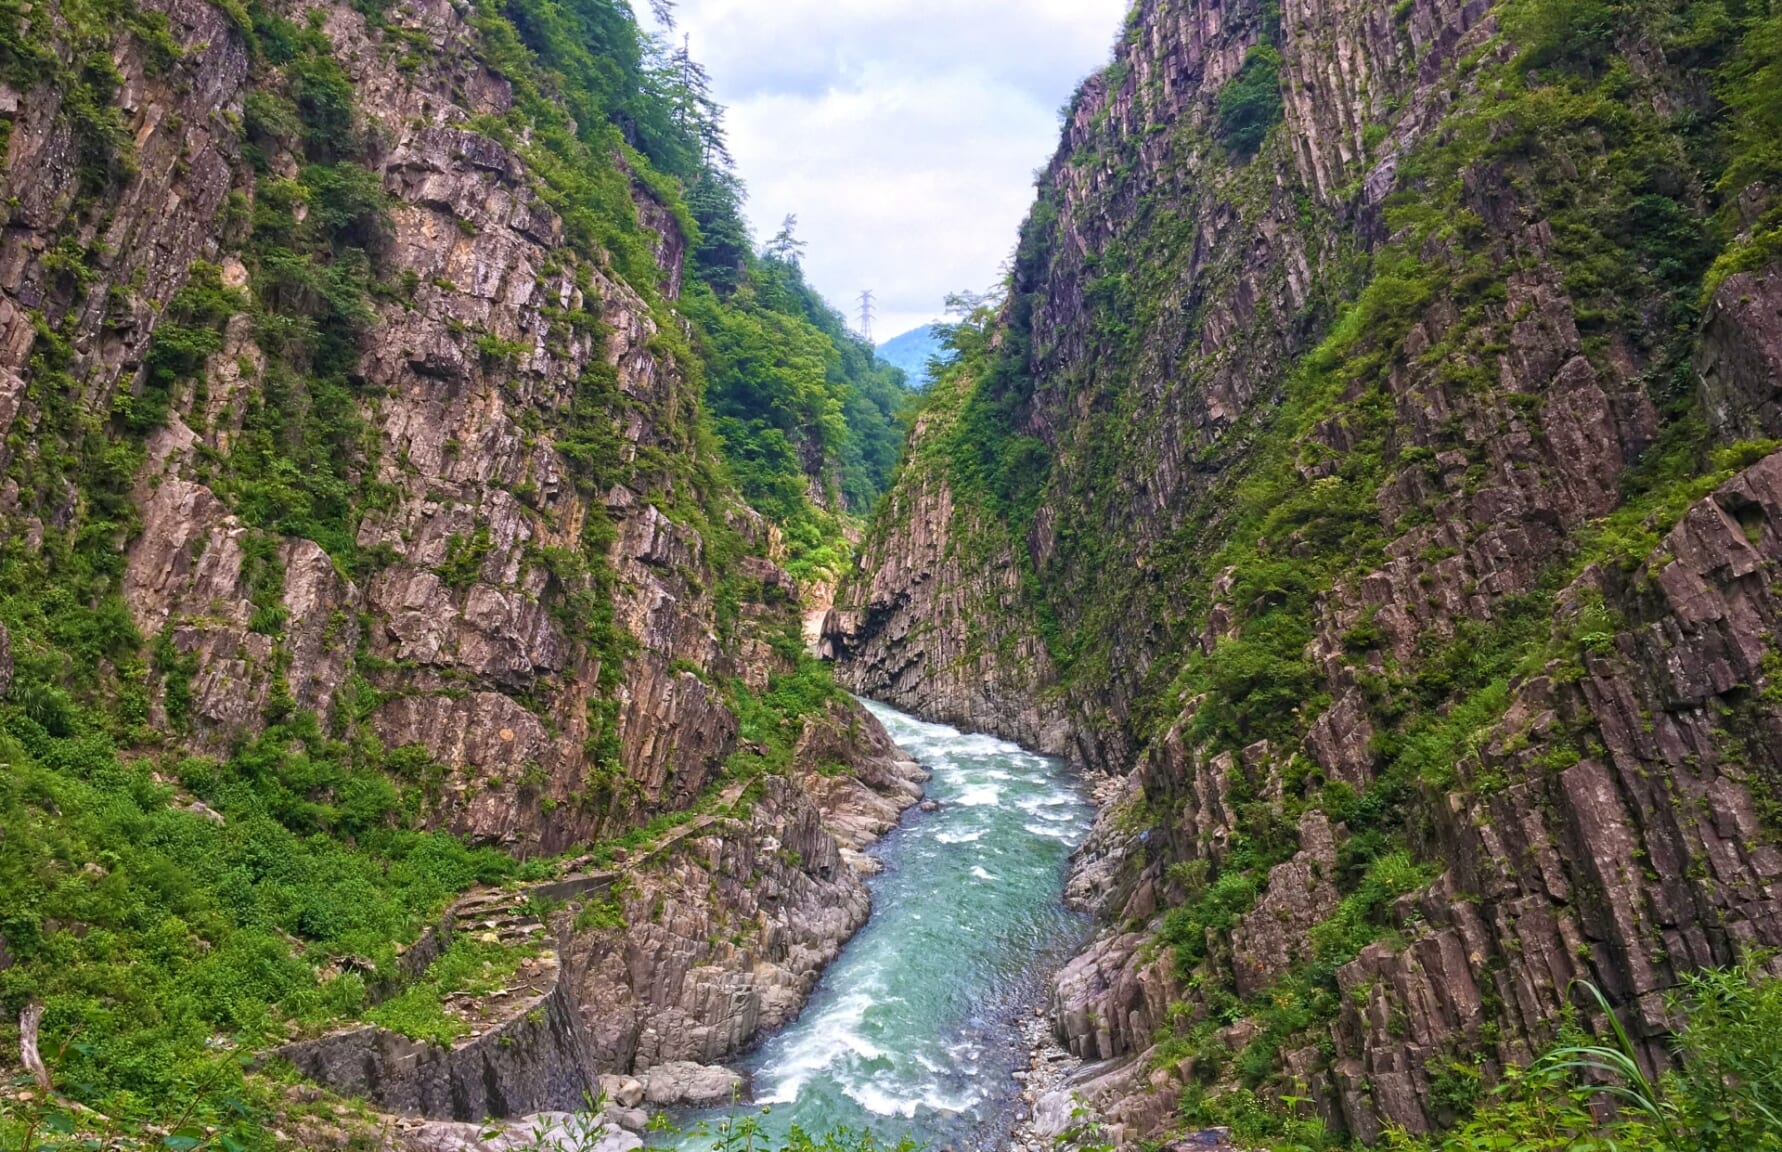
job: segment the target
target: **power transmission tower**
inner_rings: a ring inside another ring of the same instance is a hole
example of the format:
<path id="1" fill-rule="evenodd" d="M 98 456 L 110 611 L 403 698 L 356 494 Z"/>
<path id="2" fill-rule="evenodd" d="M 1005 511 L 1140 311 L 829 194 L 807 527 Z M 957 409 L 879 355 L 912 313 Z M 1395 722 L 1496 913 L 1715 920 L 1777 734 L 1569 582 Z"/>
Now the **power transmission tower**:
<path id="1" fill-rule="evenodd" d="M 869 344 L 873 343 L 872 324 L 874 314 L 875 296 L 874 292 L 869 289 L 862 291 L 859 299 L 860 315 L 860 332 L 865 341 Z"/>

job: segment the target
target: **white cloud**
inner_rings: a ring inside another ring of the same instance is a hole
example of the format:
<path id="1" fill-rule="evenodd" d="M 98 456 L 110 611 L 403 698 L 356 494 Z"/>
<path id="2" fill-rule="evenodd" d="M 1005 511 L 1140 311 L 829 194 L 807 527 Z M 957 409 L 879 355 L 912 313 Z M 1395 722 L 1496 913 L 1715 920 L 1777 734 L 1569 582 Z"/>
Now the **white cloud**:
<path id="1" fill-rule="evenodd" d="M 750 215 L 759 234 L 770 235 L 788 212 L 798 214 L 810 278 L 837 306 L 849 311 L 861 288 L 875 289 L 881 311 L 874 333 L 884 339 L 937 317 L 947 291 L 987 288 L 996 278 L 1032 198 L 1032 173 L 1049 159 L 1058 142 L 1057 110 L 1084 76 L 1105 62 L 1128 3 L 1121 0 L 680 0 L 679 27 L 711 74 L 717 97 L 728 105 L 732 150 L 750 190 Z"/>

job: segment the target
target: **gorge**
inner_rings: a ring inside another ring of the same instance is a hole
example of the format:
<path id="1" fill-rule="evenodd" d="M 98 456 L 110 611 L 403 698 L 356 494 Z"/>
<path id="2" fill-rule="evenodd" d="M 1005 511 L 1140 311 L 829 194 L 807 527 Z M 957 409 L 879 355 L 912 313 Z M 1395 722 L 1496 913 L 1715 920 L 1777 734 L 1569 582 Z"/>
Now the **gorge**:
<path id="1" fill-rule="evenodd" d="M 825 634 L 845 684 L 897 707 L 1005 736 L 1131 781 L 1108 833 L 1138 828 L 1107 860 L 1102 937 L 1058 977 L 1055 1022 L 1073 1051 L 1110 1069 L 1086 1096 L 1128 1138 L 1223 1122 L 1259 1142 L 1432 1133 L 1464 1121 L 1511 1069 L 1528 1067 L 1571 1021 L 1610 1034 L 1585 985 L 1600 987 L 1648 1069 L 1668 1066 L 1689 974 L 1744 963 L 1738 979 L 1757 985 L 1777 946 L 1776 699 L 1777 369 L 1775 14 L 1766 9 L 1523 3 L 1151 3 L 1136 4 L 1112 66 L 1080 90 L 1018 248 L 1006 296 L 955 328 L 956 367 L 936 385 Z"/>
<path id="2" fill-rule="evenodd" d="M 813 1134 L 841 1128 L 874 1131 L 889 1144 L 908 1136 L 924 1146 L 1000 1147 L 1017 1110 L 1019 1085 L 1012 1075 L 1028 1066 L 1027 1046 L 1014 1026 L 1020 1011 L 1039 1001 L 1040 978 L 1060 965 L 1086 936 L 1087 923 L 1058 900 L 1067 857 L 1087 832 L 1092 811 L 1064 767 L 993 739 L 920 722 L 874 704 L 893 739 L 933 772 L 924 807 L 874 851 L 886 868 L 873 882 L 873 918 L 824 975 L 799 1021 L 767 1041 L 748 1061 L 754 1104 L 771 1109 L 761 1123 L 777 1135 L 796 1125 Z M 724 1109 L 682 1119 L 684 1127 L 721 1125 L 732 1113 Z M 711 1139 L 695 1134 L 678 1142 L 689 1150 L 709 1145 Z"/>
<path id="3" fill-rule="evenodd" d="M 917 397 L 807 280 L 792 224 L 760 247 L 705 70 L 619 0 L 0 0 L 0 1148 L 260 1152 L 282 1147 L 474 1152 L 527 1148 L 533 1123 L 567 1152 L 628 1152 L 658 1114 L 733 1125 L 682 1146 L 864 1152 L 837 1125 L 956 1147 L 1464 1147 L 1782 1149 L 1782 888 L 1782 15 L 1769 0 L 1136 0 L 1107 64 L 1072 97 L 1002 285 L 956 301 L 939 373 Z M 1542 1055 L 1596 1041 L 1626 1061 L 1581 1077 Z"/>

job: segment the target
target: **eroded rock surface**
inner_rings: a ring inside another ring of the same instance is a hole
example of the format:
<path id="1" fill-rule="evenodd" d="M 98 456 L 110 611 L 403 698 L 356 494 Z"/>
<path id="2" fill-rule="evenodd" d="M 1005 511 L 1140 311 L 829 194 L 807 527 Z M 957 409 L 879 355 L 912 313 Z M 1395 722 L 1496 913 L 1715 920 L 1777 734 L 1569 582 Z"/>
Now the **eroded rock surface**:
<path id="1" fill-rule="evenodd" d="M 569 954 L 585 1029 L 602 1069 L 635 1073 L 659 1091 L 643 1074 L 666 1064 L 719 1064 L 741 1053 L 759 1033 L 787 1024 L 802 1007 L 822 970 L 870 914 L 870 900 L 854 858 L 858 849 L 887 828 L 919 795 L 918 778 L 869 714 L 852 721 L 867 747 L 853 762 L 880 765 L 861 774 L 862 781 L 882 780 L 885 791 L 868 793 L 863 806 L 855 807 L 854 788 L 825 790 L 820 761 L 808 762 L 806 780 L 816 777 L 819 786 L 808 790 L 791 781 L 768 776 L 743 805 L 751 810 L 721 819 L 685 839 L 677 850 L 630 873 L 612 895 L 621 925 L 580 935 Z M 834 745 L 820 739 L 800 750 L 805 754 Z"/>
<path id="2" fill-rule="evenodd" d="M 1267 1037 L 1253 1010 L 1338 929 L 1382 829 L 1351 801 L 1393 795 L 1401 892 L 1366 911 L 1374 944 L 1344 946 L 1328 1015 L 1273 1051 L 1277 1089 L 1334 1129 L 1373 1142 L 1391 1126 L 1426 1133 L 1456 1119 L 1442 1085 L 1458 1061 L 1490 1081 L 1545 1049 L 1579 979 L 1601 986 L 1657 1067 L 1666 1060 L 1666 998 L 1692 970 L 1738 963 L 1782 944 L 1775 903 L 1778 839 L 1777 495 L 1782 274 L 1772 264 L 1726 278 L 1692 329 L 1698 290 L 1644 281 L 1600 307 L 1564 238 L 1582 224 L 1541 191 L 1557 170 L 1607 173 L 1619 155 L 1580 129 L 1557 160 L 1537 147 L 1463 157 L 1446 185 L 1431 152 L 1473 130 L 1472 84 L 1515 55 L 1487 2 L 1417 0 L 1391 12 L 1346 0 L 1288 2 L 1275 30 L 1256 7 L 1148 0 L 1135 8 L 1112 67 L 1088 82 L 1070 108 L 992 344 L 1033 350 L 1024 363 L 995 363 L 1008 434 L 1044 444 L 1047 475 L 1014 532 L 953 439 L 978 380 L 944 379 L 856 573 L 840 588 L 824 639 L 844 678 L 923 716 L 992 729 L 1127 782 L 1080 854 L 1067 891 L 1105 919 L 1104 935 L 1058 974 L 1050 1014 L 1058 1043 L 1090 1064 L 1074 1087 L 1127 1143 L 1178 1134 L 1183 1088 L 1233 1088 L 1232 1058 Z M 1456 272 L 1387 326 L 1325 345 L 1353 269 L 1381 253 Z M 1248 157 L 1219 144 L 1220 94 L 1268 38 L 1278 52 L 1283 123 Z M 1244 483 L 1272 467 L 1331 504 L 1266 533 L 1236 522 Z M 1694 76 L 1632 32 L 1615 50 L 1639 62 L 1642 107 L 1691 107 Z M 1449 717 L 1468 704 L 1482 717 L 1432 762 L 1405 769 L 1406 711 Z M 1394 233 L 1438 186 L 1478 225 L 1396 254 Z M 1220 878 L 1241 879 L 1228 924 L 1178 948 L 1162 938 L 1169 910 L 1201 907 Z M 1680 437 L 1709 481 L 1664 508 L 1640 485 L 1690 482 L 1653 475 Z M 1274 682 L 1293 684 L 1283 725 L 1233 723 L 1235 704 Z M 1286 618 L 1301 630 L 1281 661 L 1247 663 Z M 1501 642 L 1519 653 L 1470 687 L 1443 679 L 1490 665 L 1484 651 Z M 1304 372 L 1331 391 L 1318 419 L 1293 425 L 1307 400 Z M 1719 207 L 1748 222 L 1770 194 L 1756 187 Z M 1693 382 L 1701 420 L 1678 425 Z M 1195 1036 L 1196 1058 L 1155 1042 Z M 1712 205 L 1679 209 L 1706 228 Z"/>

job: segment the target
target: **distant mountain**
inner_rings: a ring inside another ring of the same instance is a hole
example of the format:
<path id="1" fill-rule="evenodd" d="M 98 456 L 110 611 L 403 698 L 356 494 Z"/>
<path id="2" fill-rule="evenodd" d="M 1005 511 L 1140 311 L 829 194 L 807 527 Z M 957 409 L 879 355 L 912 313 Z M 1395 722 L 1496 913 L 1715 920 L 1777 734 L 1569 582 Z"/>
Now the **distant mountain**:
<path id="1" fill-rule="evenodd" d="M 924 391 L 932 383 L 927 367 L 932 358 L 943 353 L 944 349 L 939 337 L 940 325 L 930 324 L 905 333 L 877 346 L 878 359 L 904 370 L 911 388 Z"/>

